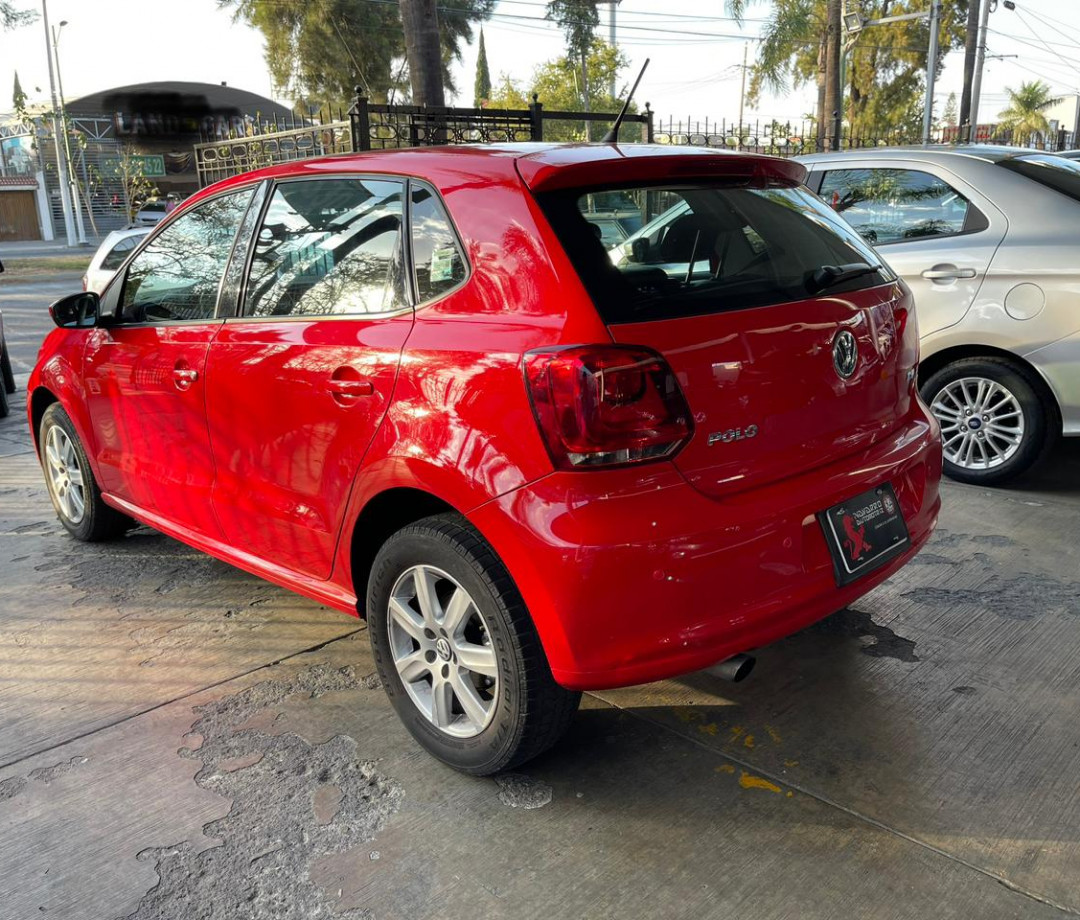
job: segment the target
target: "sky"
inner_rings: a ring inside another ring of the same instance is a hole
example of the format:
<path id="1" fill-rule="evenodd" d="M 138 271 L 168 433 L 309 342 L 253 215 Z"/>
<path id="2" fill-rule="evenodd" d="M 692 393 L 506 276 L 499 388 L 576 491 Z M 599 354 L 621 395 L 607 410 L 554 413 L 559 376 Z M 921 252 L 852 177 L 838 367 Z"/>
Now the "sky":
<path id="1" fill-rule="evenodd" d="M 267 96 L 273 95 L 261 34 L 233 18 L 210 0 L 47 0 L 50 25 L 66 20 L 58 43 L 63 91 L 67 100 L 116 86 L 164 80 L 222 83 Z M 741 27 L 726 15 L 724 0 L 622 0 L 616 17 L 617 41 L 631 60 L 628 84 L 648 56 L 652 60 L 638 93 L 638 103 L 649 101 L 658 119 L 733 120 L 738 116 L 741 69 L 744 50 L 752 63 L 757 37 L 772 8 L 769 0 L 753 3 Z M 1040 78 L 1059 94 L 1080 92 L 1080 4 L 1074 0 L 1017 0 L 1014 12 L 1001 5 L 990 15 L 988 54 L 1005 56 L 986 60 L 980 121 L 991 120 L 1006 103 L 1005 88 Z M 556 27 L 544 20 L 544 0 L 499 0 L 494 16 L 484 27 L 492 79 L 504 73 L 524 84 L 536 66 L 563 53 L 563 36 Z M 14 71 L 31 100 L 47 101 L 49 89 L 45 32 L 41 18 L 30 26 L 0 34 L 0 112 L 10 110 Z M 797 120 L 813 108 L 815 93 L 811 86 L 778 97 L 766 96 L 755 109 L 746 108 L 746 118 Z M 934 94 L 939 114 L 950 92 L 961 93 L 963 51 L 948 54 Z M 464 49 L 463 62 L 456 70 L 460 104 L 471 106 L 476 44 Z M 17 7 L 41 9 L 42 0 L 13 0 Z M 601 4 L 601 34 L 608 35 L 607 3 Z"/>

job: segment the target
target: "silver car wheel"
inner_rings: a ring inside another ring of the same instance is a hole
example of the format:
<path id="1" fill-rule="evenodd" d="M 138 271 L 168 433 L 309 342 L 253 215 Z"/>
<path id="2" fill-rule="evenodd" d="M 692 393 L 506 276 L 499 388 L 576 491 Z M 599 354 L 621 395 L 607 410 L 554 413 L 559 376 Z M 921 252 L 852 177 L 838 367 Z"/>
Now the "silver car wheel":
<path id="1" fill-rule="evenodd" d="M 933 398 L 930 408 L 941 424 L 944 458 L 953 464 L 966 470 L 984 470 L 1001 466 L 1014 456 L 1023 442 L 1025 431 L 1025 418 L 1019 402 L 1013 393 L 996 381 L 983 377 L 964 377 L 948 383 Z"/>
<path id="2" fill-rule="evenodd" d="M 387 620 L 390 646 L 395 668 L 409 697 L 426 719 L 442 731 L 457 738 L 471 738 L 481 733 L 490 723 L 495 712 L 499 686 L 497 661 L 484 617 L 468 592 L 446 572 L 431 566 L 417 565 L 403 571 L 392 589 Z"/>
<path id="3" fill-rule="evenodd" d="M 47 431 L 45 449 L 48 487 L 57 507 L 70 524 L 77 525 L 82 521 L 86 510 L 86 501 L 84 477 L 74 445 L 64 430 L 55 424 Z"/>

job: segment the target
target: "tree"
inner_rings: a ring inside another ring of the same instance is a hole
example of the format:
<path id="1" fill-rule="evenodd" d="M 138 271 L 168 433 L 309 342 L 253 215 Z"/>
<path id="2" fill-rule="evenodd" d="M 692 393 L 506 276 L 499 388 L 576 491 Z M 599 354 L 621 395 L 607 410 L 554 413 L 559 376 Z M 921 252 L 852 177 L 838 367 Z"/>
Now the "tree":
<path id="1" fill-rule="evenodd" d="M 524 89 L 513 82 L 508 75 L 502 73 L 492 91 L 491 106 L 501 108 L 525 108 L 534 92 L 548 111 L 576 111 L 583 104 L 578 61 L 568 54 L 539 65 Z M 630 63 L 620 50 L 598 39 L 592 43 L 587 58 L 588 71 L 596 78 L 590 84 L 590 111 L 618 112 L 622 102 L 608 94 L 608 89 L 614 78 L 616 83 Z M 545 140 L 566 141 L 580 141 L 586 139 L 586 122 L 557 120 L 545 122 Z M 625 83 L 617 89 L 620 96 L 626 95 L 627 87 Z M 631 105 L 630 111 L 637 111 L 636 106 Z"/>
<path id="2" fill-rule="evenodd" d="M 1009 99 L 1009 106 L 998 114 L 1000 127 L 1012 131 L 1014 141 L 1024 141 L 1035 135 L 1040 142 L 1051 129 L 1043 111 L 1060 100 L 1052 94 L 1050 86 L 1040 80 L 1023 82 L 1018 90 L 1006 88 Z"/>
<path id="3" fill-rule="evenodd" d="M 297 100 L 301 99 L 317 108 L 348 107 L 357 85 L 373 101 L 386 102 L 392 90 L 399 88 L 404 70 L 405 45 L 403 27 L 398 7 L 392 2 L 370 2 L 366 0 L 276 0 L 272 4 L 256 0 L 218 0 L 219 7 L 232 9 L 234 17 L 260 30 L 266 42 L 265 56 L 276 90 Z M 471 41 L 474 23 L 490 16 L 495 0 L 438 0 L 443 85 L 452 92 L 454 88 L 449 69 L 455 60 L 460 60 L 462 43 Z"/>
<path id="4" fill-rule="evenodd" d="M 955 92 L 951 92 L 948 97 L 945 106 L 942 118 L 944 125 L 951 128 L 958 124 L 957 98 Z"/>
<path id="5" fill-rule="evenodd" d="M 488 62 L 486 52 L 484 33 L 482 26 L 480 32 L 474 91 L 474 106 L 478 108 L 486 104 L 490 98 L 492 89 Z"/>
<path id="6" fill-rule="evenodd" d="M 17 9 L 9 0 L 0 0 L 0 26 L 6 31 L 34 22 L 38 17 L 37 11 Z"/>
<path id="7" fill-rule="evenodd" d="M 549 0 L 545 17 L 557 23 L 563 31 L 566 38 L 568 55 L 572 59 L 580 63 L 582 105 L 585 112 L 590 112 L 590 77 L 588 65 L 588 57 L 599 23 L 599 15 L 597 9 L 597 0 Z M 586 140 L 591 139 L 587 121 L 586 123 Z"/>
<path id="8" fill-rule="evenodd" d="M 920 19 L 871 27 L 861 33 L 848 52 L 844 87 L 838 88 L 849 97 L 845 109 L 852 134 L 864 137 L 877 137 L 906 132 L 917 136 L 921 129 L 929 32 L 926 20 Z M 813 81 L 819 86 L 818 122 L 831 120 L 832 104 L 823 95 L 832 49 L 828 43 L 830 12 L 835 16 L 835 0 L 774 0 L 770 21 L 765 25 L 751 76 L 749 98 L 756 101 L 764 88 L 778 94 Z M 937 68 L 949 51 L 963 43 L 968 0 L 942 5 Z M 848 0 L 847 9 L 869 19 L 926 11 L 926 0 Z M 749 6 L 760 0 L 726 0 L 731 15 L 741 17 Z"/>
<path id="9" fill-rule="evenodd" d="M 399 0 L 412 92 L 413 103 L 422 105 L 445 106 L 440 45 L 439 21 L 436 0 Z"/>

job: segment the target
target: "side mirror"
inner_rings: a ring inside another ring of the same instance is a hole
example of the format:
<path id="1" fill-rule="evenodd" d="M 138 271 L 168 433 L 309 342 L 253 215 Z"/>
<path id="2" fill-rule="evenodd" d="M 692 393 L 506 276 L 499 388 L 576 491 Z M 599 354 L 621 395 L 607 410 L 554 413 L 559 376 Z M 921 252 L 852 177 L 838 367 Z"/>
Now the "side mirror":
<path id="1" fill-rule="evenodd" d="M 650 245 L 648 239 L 644 237 L 640 237 L 632 241 L 631 248 L 630 261 L 637 263 L 646 263 L 648 260 Z"/>
<path id="2" fill-rule="evenodd" d="M 60 299 L 50 305 L 49 310 L 50 315 L 57 326 L 62 328 L 83 327 L 91 327 L 95 325 L 98 316 L 100 303 L 98 294 L 94 292 L 80 292 Z"/>

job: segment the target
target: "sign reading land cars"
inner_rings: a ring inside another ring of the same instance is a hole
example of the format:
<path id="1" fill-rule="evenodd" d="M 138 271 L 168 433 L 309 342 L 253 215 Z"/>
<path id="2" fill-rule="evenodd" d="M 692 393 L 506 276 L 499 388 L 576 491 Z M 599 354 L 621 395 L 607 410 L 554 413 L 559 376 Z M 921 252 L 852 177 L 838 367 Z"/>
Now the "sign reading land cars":
<path id="1" fill-rule="evenodd" d="M 125 173 L 147 177 L 161 177 L 166 175 L 164 157 L 160 155 L 132 155 L 126 158 L 127 166 L 125 171 L 124 162 L 120 157 L 108 157 L 103 159 L 102 166 L 102 173 L 109 177 L 119 177 Z"/>

